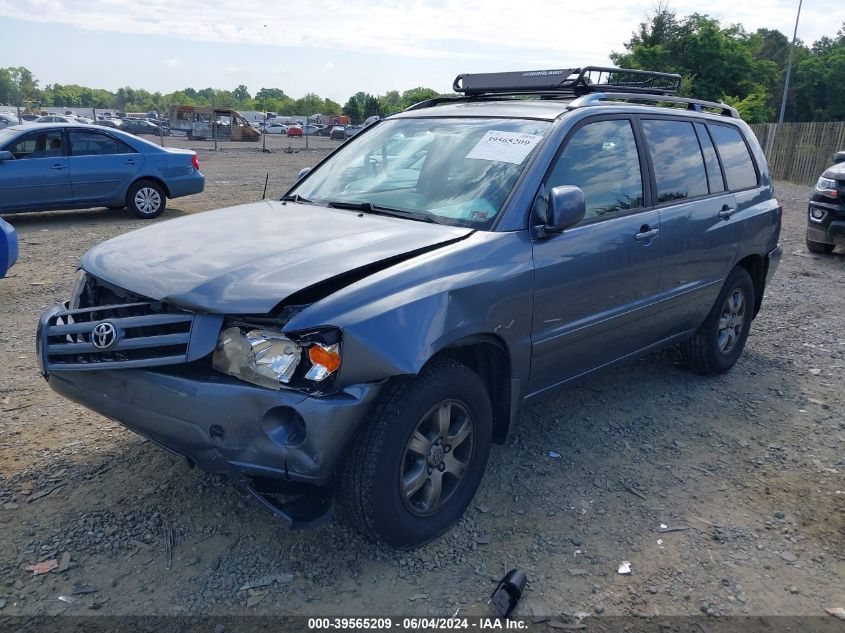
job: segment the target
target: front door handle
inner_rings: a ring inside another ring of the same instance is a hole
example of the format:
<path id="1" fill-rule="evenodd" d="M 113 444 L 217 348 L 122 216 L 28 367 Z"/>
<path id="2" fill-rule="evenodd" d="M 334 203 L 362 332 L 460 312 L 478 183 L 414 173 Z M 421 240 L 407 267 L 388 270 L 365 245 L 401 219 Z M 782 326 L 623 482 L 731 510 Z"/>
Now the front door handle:
<path id="1" fill-rule="evenodd" d="M 635 235 L 635 239 L 639 241 L 649 241 L 657 237 L 660 232 L 658 228 L 652 228 L 648 225 L 644 225 L 640 228 L 640 232 Z"/>
<path id="2" fill-rule="evenodd" d="M 728 204 L 725 204 L 718 213 L 718 217 L 722 219 L 729 219 L 739 209 L 730 207 Z"/>
<path id="3" fill-rule="evenodd" d="M 138 162 L 133 159 L 128 159 L 130 160 L 125 161 L 125 164 L 130 165 L 136 165 L 137 163 Z"/>
<path id="4" fill-rule="evenodd" d="M 60 170 L 65 168 L 65 166 L 61 164 L 55 164 L 50 168 L 56 170 Z"/>

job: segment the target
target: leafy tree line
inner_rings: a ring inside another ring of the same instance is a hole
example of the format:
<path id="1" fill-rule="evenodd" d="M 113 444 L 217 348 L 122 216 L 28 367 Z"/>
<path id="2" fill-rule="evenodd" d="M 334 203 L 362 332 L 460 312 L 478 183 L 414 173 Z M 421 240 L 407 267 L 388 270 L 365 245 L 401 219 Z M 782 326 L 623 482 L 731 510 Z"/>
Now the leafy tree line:
<path id="1" fill-rule="evenodd" d="M 775 121 L 779 112 L 791 40 L 778 30 L 760 29 L 750 34 L 740 25 L 723 26 L 716 20 L 700 13 L 681 19 L 665 5 L 659 5 L 624 45 L 625 51 L 612 53 L 610 57 L 617 66 L 677 73 L 683 75 L 682 94 L 702 99 L 726 102 L 736 107 L 745 120 L 752 123 Z M 823 37 L 811 46 L 797 40 L 785 116 L 786 121 L 845 121 L 845 21 L 835 37 Z"/>
<path id="2" fill-rule="evenodd" d="M 701 14 L 680 18 L 665 5 L 658 5 L 624 44 L 624 52 L 612 52 L 610 57 L 617 66 L 679 73 L 683 76 L 682 95 L 730 103 L 738 109 L 745 120 L 753 123 L 775 120 L 780 106 L 790 44 L 789 38 L 778 30 L 760 29 L 750 34 L 740 25 L 721 25 L 718 20 Z M 43 106 L 93 107 L 135 112 L 154 110 L 166 111 L 170 104 L 203 105 L 304 116 L 315 113 L 330 115 L 345 114 L 357 122 L 374 115 L 387 116 L 415 103 L 439 95 L 436 91 L 421 87 L 401 92 L 393 90 L 380 96 L 358 91 L 344 105 L 312 93 L 295 100 L 279 88 L 262 88 L 252 96 L 244 84 L 230 90 L 188 88 L 168 94 L 126 87 L 113 92 L 76 85 L 48 84 L 42 88 L 29 70 L 22 67 L 0 68 L 0 103 L 26 103 L 30 100 Z M 835 37 L 823 37 L 811 46 L 797 41 L 786 113 L 786 121 L 820 121 L 845 120 L 845 26 L 844 22 Z"/>
<path id="3" fill-rule="evenodd" d="M 278 88 L 262 88 L 252 96 L 245 85 L 239 85 L 232 91 L 207 88 L 199 90 L 188 88 L 167 94 L 128 87 L 120 88 L 115 92 L 76 85 L 48 84 L 42 88 L 29 70 L 22 67 L 0 68 L 0 103 L 18 104 L 25 108 L 29 103 L 43 107 L 100 108 L 129 112 L 166 111 L 171 104 L 209 106 L 247 110 L 271 111 L 279 114 L 305 116 L 316 113 L 327 115 L 345 114 L 357 122 L 373 115 L 385 116 L 400 111 L 411 104 L 439 95 L 436 91 L 421 87 L 403 92 L 390 91 L 380 96 L 359 92 L 349 98 L 344 106 L 330 99 L 311 93 L 295 100 Z"/>

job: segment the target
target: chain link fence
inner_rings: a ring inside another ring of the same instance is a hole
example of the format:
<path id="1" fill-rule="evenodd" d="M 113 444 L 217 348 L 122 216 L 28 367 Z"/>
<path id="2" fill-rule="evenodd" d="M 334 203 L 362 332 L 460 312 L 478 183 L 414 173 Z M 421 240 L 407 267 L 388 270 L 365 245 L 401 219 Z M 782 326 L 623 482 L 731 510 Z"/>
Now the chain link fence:
<path id="1" fill-rule="evenodd" d="M 808 122 L 798 123 L 778 123 L 754 124 L 750 126 L 756 135 L 767 157 L 772 178 L 802 184 L 813 185 L 824 170 L 832 164 L 835 152 L 845 150 L 845 122 Z"/>

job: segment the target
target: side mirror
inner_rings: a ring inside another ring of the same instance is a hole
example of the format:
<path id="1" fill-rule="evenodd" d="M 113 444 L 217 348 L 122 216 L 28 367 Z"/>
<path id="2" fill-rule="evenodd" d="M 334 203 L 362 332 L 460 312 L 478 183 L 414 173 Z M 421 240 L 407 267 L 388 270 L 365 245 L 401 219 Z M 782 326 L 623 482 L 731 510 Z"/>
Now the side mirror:
<path id="1" fill-rule="evenodd" d="M 299 171 L 297 178 L 297 182 L 298 181 L 305 177 L 311 170 L 311 168 L 306 167 Z"/>
<path id="2" fill-rule="evenodd" d="M 839 151 L 834 154 L 834 164 L 837 164 L 845 162 L 845 151 Z"/>
<path id="3" fill-rule="evenodd" d="M 573 226 L 582 220 L 586 213 L 586 203 L 583 191 L 579 187 L 566 185 L 553 188 L 549 194 L 548 215 L 545 229 L 547 233 L 558 233 Z"/>
<path id="4" fill-rule="evenodd" d="M 15 159 L 14 158 L 13 154 L 9 151 L 0 151 L 0 161 L 9 160 Z"/>

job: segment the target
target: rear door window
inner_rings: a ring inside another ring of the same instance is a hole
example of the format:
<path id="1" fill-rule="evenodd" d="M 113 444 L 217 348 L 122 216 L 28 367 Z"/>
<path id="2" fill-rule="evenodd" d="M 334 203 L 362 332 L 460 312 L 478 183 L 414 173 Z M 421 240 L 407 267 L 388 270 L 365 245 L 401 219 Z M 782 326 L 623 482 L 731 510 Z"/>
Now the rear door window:
<path id="1" fill-rule="evenodd" d="M 725 191 L 724 180 L 721 171 L 720 165 L 710 136 L 704 124 L 696 123 L 695 128 L 701 147 L 702 153 L 704 157 L 706 166 L 710 193 L 716 193 Z"/>
<path id="2" fill-rule="evenodd" d="M 589 221 L 622 214 L 643 206 L 643 188 L 638 151 L 631 122 L 625 118 L 587 123 L 573 134 L 557 159 L 549 176 L 547 186 L 551 188 L 562 185 L 573 185 L 581 188 L 585 196 L 587 211 L 583 221 Z"/>
<path id="3" fill-rule="evenodd" d="M 685 121 L 659 120 L 643 120 L 642 124 L 653 165 L 657 187 L 657 203 L 662 203 L 707 195 L 709 191 L 703 156 L 692 123 Z"/>
<path id="4" fill-rule="evenodd" d="M 124 143 L 108 135 L 99 132 L 77 131 L 70 131 L 69 133 L 72 155 L 77 156 L 102 155 L 121 154 L 134 153 L 134 150 Z"/>
<path id="5" fill-rule="evenodd" d="M 758 182 L 757 175 L 751 155 L 745 142 L 739 130 L 735 128 L 722 125 L 709 125 L 709 129 L 714 141 L 725 172 L 728 188 L 733 191 L 751 188 L 757 186 Z"/>

